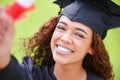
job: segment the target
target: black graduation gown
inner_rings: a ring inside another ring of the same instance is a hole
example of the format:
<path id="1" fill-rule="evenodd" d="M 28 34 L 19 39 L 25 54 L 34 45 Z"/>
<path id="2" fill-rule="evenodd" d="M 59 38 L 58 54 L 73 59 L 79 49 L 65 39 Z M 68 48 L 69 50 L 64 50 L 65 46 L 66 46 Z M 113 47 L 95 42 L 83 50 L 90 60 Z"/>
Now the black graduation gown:
<path id="1" fill-rule="evenodd" d="M 51 66 L 45 66 L 43 69 L 42 67 L 33 65 L 33 63 L 30 57 L 25 57 L 23 60 L 23 64 L 19 64 L 15 57 L 12 56 L 11 60 L 8 66 L 7 67 L 0 71 L 0 80 L 57 80 L 53 73 L 54 66 L 53 65 Z M 87 70 L 87 80 L 104 80 L 104 79 L 96 74 L 89 70 Z"/>

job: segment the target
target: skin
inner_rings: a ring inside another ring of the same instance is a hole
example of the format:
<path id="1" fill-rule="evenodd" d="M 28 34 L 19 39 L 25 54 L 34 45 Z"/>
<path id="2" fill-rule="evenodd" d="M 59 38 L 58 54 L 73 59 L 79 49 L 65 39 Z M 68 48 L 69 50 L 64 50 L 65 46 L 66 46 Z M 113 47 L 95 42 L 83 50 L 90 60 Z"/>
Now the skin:
<path id="1" fill-rule="evenodd" d="M 72 21 L 68 18 L 66 16 L 62 16 L 59 21 L 53 34 L 51 41 L 51 49 L 53 54 L 53 58 L 55 61 L 54 73 L 57 79 L 60 80 L 86 80 L 87 78 L 86 72 L 82 66 L 82 63 L 84 58 L 87 53 L 90 53 L 92 56 L 93 52 L 91 47 L 92 39 L 92 30 L 87 26 L 83 24 L 78 22 Z"/>
<path id="2" fill-rule="evenodd" d="M 95 64 L 93 68 L 96 68 L 97 70 L 95 70 L 96 72 L 106 79 L 109 79 L 113 77 L 111 71 L 112 73 L 111 67 L 109 63 L 109 58 L 102 42 L 101 38 L 97 35 L 95 35 L 97 33 L 92 32 L 92 30 L 87 27 L 89 26 L 84 25 L 84 24 L 72 21 L 67 18 L 68 17 L 62 16 L 54 32 L 51 42 L 51 50 L 53 54 L 53 57 L 55 61 L 54 72 L 55 77 L 56 75 L 57 80 L 85 80 L 87 79 L 87 75 L 86 72 L 82 66 L 83 60 L 86 54 L 88 53 L 92 55 L 94 52 L 91 47 L 91 42 L 96 53 L 97 51 L 99 52 L 96 58 L 94 59 L 92 64 L 96 63 L 96 59 L 99 63 L 99 65 L 98 65 Z M 1 17 L 1 11 L 0 13 L 0 70 L 4 69 L 9 63 L 11 58 L 10 53 L 10 49 L 11 49 L 14 36 L 15 32 L 15 29 L 13 25 L 14 23 L 12 19 L 6 15 L 2 15 Z M 92 43 L 94 41 L 97 40 L 97 41 L 98 42 Z M 100 70 L 97 69 L 101 69 L 101 67 L 104 69 Z M 98 66 L 102 64 L 104 66 Z M 94 36 L 93 39 L 92 41 L 92 36 Z M 99 43 L 99 46 L 96 44 Z M 100 47 L 102 48 L 97 48 Z M 48 51 L 50 50 L 49 48 Z M 102 62 L 100 62 L 101 61 L 102 59 Z M 53 20 L 52 22 L 54 22 Z M 93 33 L 94 35 L 92 35 Z M 102 56 L 101 54 L 102 52 Z M 98 61 L 99 59 L 100 61 Z M 51 52 L 50 53 L 51 55 Z M 95 54 L 94 55 L 95 57 Z M 101 56 L 103 57 L 100 57 Z M 91 67 L 91 64 L 90 65 Z M 105 72 L 107 73 L 104 73 Z"/>
<path id="3" fill-rule="evenodd" d="M 91 54 L 92 54 L 91 46 L 92 38 L 92 30 L 85 25 L 81 24 L 83 23 L 74 22 L 68 19 L 67 17 L 63 16 L 62 16 L 58 24 L 57 25 L 52 37 L 51 42 L 51 48 L 53 55 L 53 57 L 56 63 L 55 62 L 54 73 L 55 75 L 58 80 L 86 80 L 87 78 L 86 72 L 82 66 L 82 62 L 85 56 L 88 52 Z M 0 57 L 0 70 L 6 67 L 9 63 L 11 58 L 10 55 L 10 50 L 12 46 L 14 36 L 15 32 L 15 29 L 13 25 L 12 19 L 9 16 L 5 15 L 7 16 L 2 16 L 4 19 L 6 24 L 7 22 L 12 26 L 7 26 L 1 25 L 0 28 L 0 50 L 1 48 Z M 9 20 L 7 19 L 11 19 Z"/>
<path id="4" fill-rule="evenodd" d="M 13 25 L 13 21 L 12 18 L 11 18 L 7 15 L 3 13 L 1 13 L 0 16 L 0 22 L 1 20 L 0 25 L 0 70 L 4 68 L 9 64 L 10 60 L 11 57 L 9 56 L 11 56 L 10 53 L 10 52 L 12 45 L 15 32 L 15 29 Z"/>

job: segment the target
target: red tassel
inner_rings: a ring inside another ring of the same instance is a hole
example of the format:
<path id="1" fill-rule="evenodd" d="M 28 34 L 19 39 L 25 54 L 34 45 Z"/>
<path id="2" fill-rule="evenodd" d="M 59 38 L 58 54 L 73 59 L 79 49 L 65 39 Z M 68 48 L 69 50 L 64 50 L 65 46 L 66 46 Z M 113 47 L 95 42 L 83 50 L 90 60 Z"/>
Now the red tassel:
<path id="1" fill-rule="evenodd" d="M 14 20 L 18 18 L 21 14 L 27 10 L 27 8 L 22 7 L 22 6 L 15 2 L 16 3 L 14 3 L 6 8 L 6 13 L 11 16 L 12 16 Z"/>

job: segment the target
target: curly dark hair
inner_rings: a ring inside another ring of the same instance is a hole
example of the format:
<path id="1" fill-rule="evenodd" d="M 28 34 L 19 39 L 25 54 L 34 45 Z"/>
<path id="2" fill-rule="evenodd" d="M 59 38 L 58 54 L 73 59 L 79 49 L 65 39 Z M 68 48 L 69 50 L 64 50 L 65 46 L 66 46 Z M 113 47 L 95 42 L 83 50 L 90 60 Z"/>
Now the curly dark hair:
<path id="1" fill-rule="evenodd" d="M 39 31 L 35 33 L 32 37 L 27 39 L 27 40 L 24 41 L 24 46 L 27 51 L 32 58 L 35 64 L 38 65 L 43 66 L 48 65 L 52 65 L 56 62 L 53 59 L 51 50 L 50 45 L 51 38 L 53 34 L 55 28 L 60 18 L 60 16 L 55 16 L 57 17 L 53 17 L 49 20 L 42 26 L 40 27 Z M 99 75 L 103 77 L 104 78 L 106 79 L 104 80 L 113 80 L 113 73 L 109 58 L 109 56 L 106 50 L 102 40 L 100 36 L 95 32 L 93 30 L 93 34 L 92 47 L 94 49 L 94 53 L 93 55 L 87 54 L 84 59 L 83 63 L 83 67 L 85 68 L 89 68 L 91 69 Z M 32 54 L 34 55 L 31 55 Z"/>

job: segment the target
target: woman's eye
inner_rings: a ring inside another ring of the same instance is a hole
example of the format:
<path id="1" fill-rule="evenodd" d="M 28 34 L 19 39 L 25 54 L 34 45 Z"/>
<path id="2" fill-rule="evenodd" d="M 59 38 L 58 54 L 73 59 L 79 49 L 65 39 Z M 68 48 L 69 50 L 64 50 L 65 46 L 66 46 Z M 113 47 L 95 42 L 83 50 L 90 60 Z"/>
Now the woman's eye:
<path id="1" fill-rule="evenodd" d="M 79 33 L 75 33 L 75 37 L 76 36 L 79 38 L 84 38 L 84 35 L 83 35 Z"/>
<path id="2" fill-rule="evenodd" d="M 61 26 L 57 26 L 57 29 L 64 31 L 65 29 L 65 28 Z"/>

